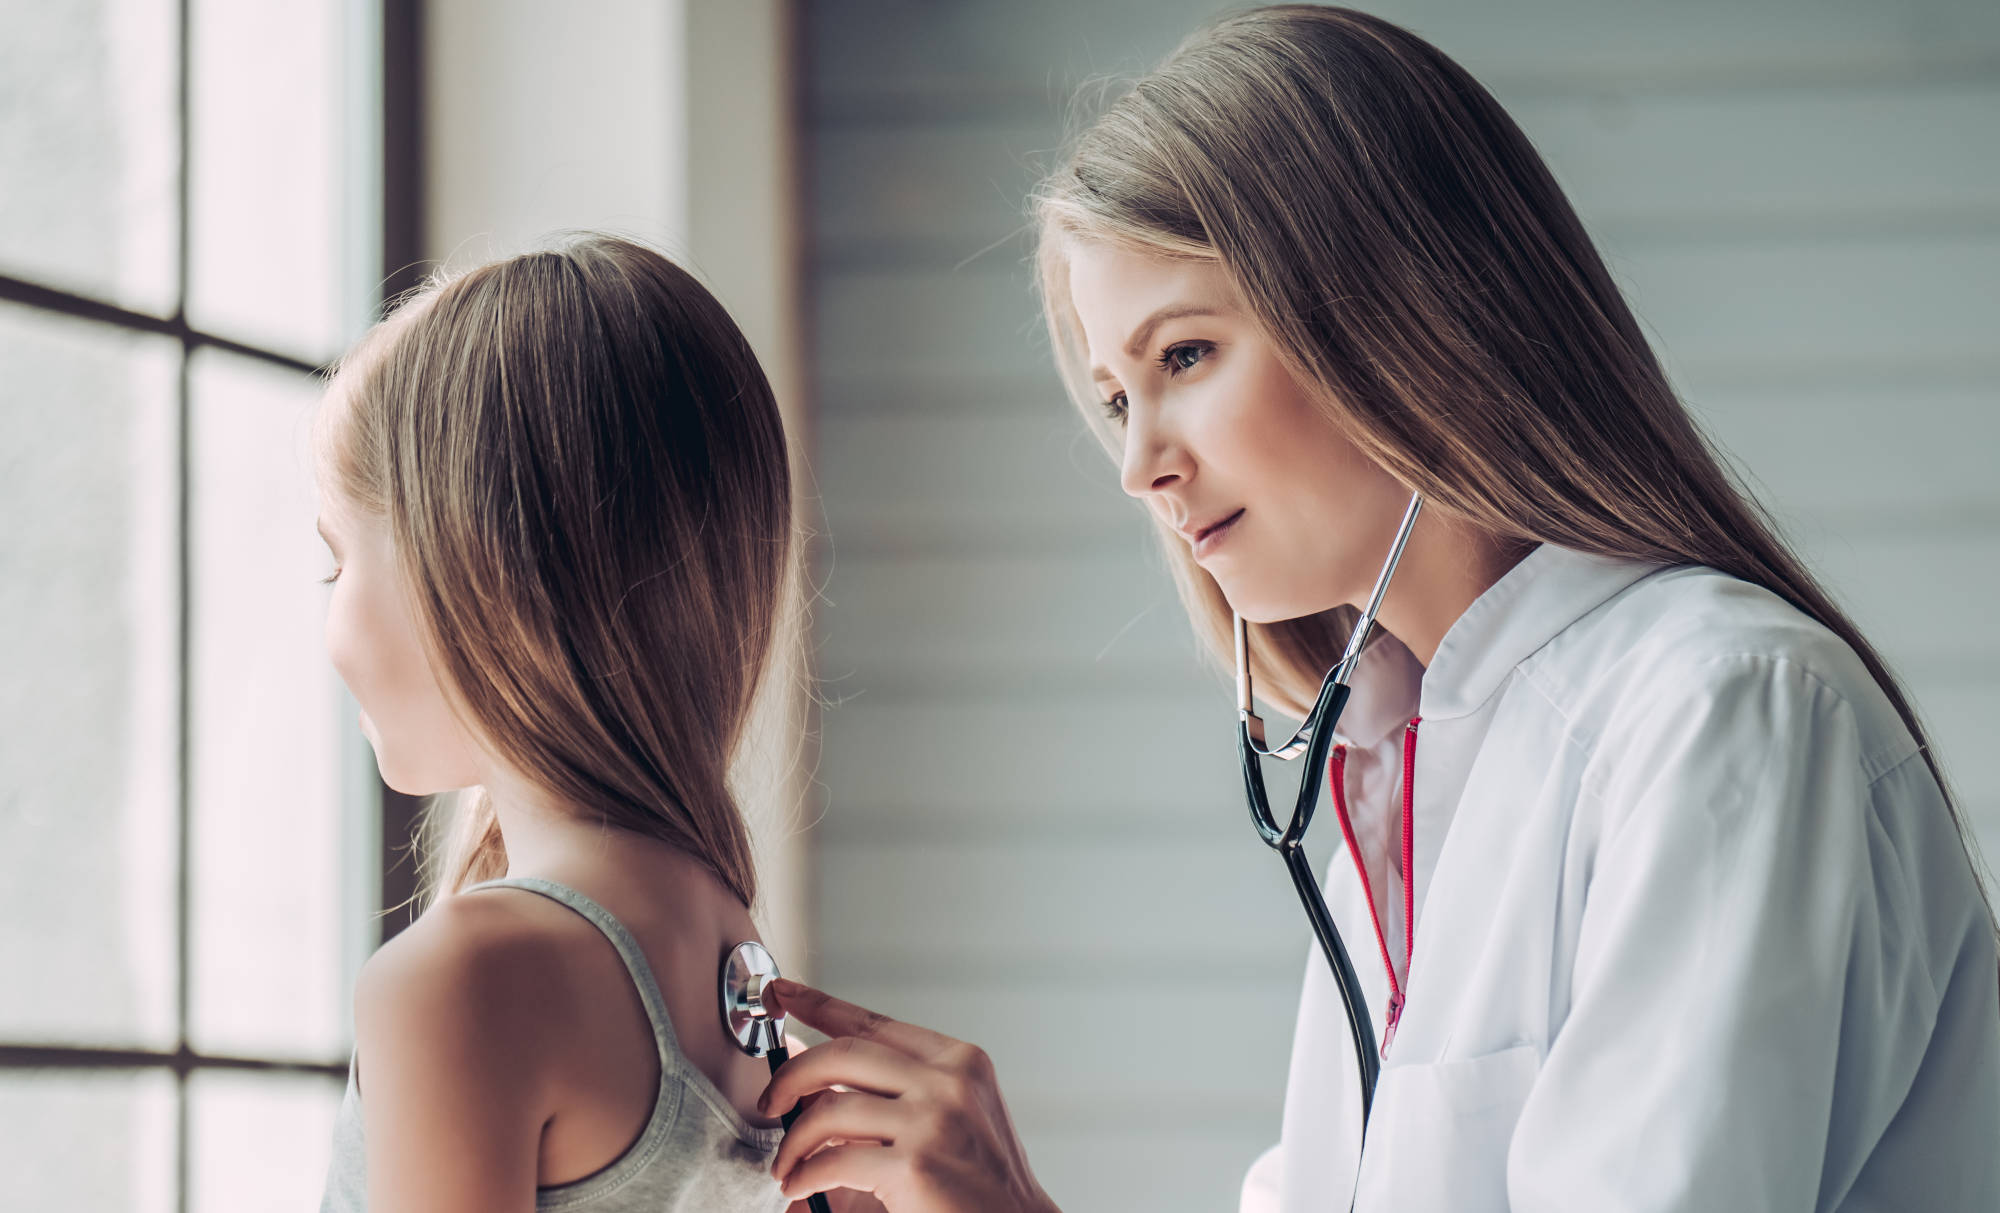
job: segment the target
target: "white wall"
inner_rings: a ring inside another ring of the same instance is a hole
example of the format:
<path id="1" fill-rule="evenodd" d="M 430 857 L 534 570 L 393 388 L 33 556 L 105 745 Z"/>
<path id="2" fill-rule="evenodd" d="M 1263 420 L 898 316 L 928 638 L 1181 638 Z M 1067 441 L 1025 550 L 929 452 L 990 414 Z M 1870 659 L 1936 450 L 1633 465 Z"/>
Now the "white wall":
<path id="1" fill-rule="evenodd" d="M 1228 687 L 1197 668 L 1183 619 L 1138 515 L 1072 414 L 1049 367 L 1018 231 L 1030 157 L 1056 147 L 1071 84 L 1088 74 L 1145 67 L 1216 7 L 1203 0 L 1030 0 L 1008 4 L 856 1 L 806 10 L 817 465 L 830 527 L 819 663 L 826 693 L 814 926 L 820 975 L 843 995 L 987 1045 L 1050 1192 L 1070 1208 L 1231 1209 L 1241 1169 L 1275 1134 L 1306 933 L 1282 871 L 1247 828 L 1235 772 Z M 2000 6 L 1968 0 L 1663 4 L 1621 0 L 1407 0 L 1367 6 L 1428 36 L 1490 84 L 1545 152 L 1625 283 L 1691 404 L 1767 489 L 1769 500 L 1913 686 L 1967 803 L 2000 854 L 2000 634 L 1987 625 L 2000 584 L 2000 363 L 1993 342 L 2000 292 Z"/>
<path id="2" fill-rule="evenodd" d="M 427 224 L 431 257 L 463 265 L 517 252 L 556 230 L 602 227 L 636 235 L 684 252 L 688 235 L 684 42 L 687 10 L 681 0 L 597 0 L 575 5 L 551 5 L 528 0 L 431 0 L 427 7 L 425 104 L 427 108 Z"/>
<path id="3" fill-rule="evenodd" d="M 804 366 L 792 5 L 786 0 L 685 0 L 686 195 L 689 261 L 727 307 L 758 354 L 784 416 L 791 444 L 797 514 L 805 528 L 816 524 L 817 510 L 807 463 L 811 439 L 810 410 Z M 808 920 L 807 784 L 816 756 L 808 695 L 804 585 L 800 587 L 797 639 L 781 645 L 740 766 L 762 881 L 757 917 L 766 940 L 789 974 L 810 979 L 813 974 Z"/>

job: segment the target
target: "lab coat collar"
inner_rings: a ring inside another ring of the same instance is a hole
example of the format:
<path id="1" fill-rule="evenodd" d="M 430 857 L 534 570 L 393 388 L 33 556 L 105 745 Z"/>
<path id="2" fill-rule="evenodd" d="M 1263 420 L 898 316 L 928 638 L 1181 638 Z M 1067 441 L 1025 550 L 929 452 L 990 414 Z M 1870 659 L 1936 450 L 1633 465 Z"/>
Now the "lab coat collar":
<path id="1" fill-rule="evenodd" d="M 1417 710 L 1419 690 L 1424 673 L 1422 665 L 1398 639 L 1385 630 L 1377 629 L 1363 652 L 1352 678 L 1350 696 L 1334 735 L 1337 741 L 1354 749 L 1371 750 L 1393 731 L 1402 728 Z"/>
<path id="2" fill-rule="evenodd" d="M 1459 717 L 1475 711 L 1490 698 L 1511 671 L 1573 623 L 1662 565 L 1592 554 L 1542 543 L 1478 597 L 1448 630 L 1421 680 L 1420 712 L 1426 720 Z"/>

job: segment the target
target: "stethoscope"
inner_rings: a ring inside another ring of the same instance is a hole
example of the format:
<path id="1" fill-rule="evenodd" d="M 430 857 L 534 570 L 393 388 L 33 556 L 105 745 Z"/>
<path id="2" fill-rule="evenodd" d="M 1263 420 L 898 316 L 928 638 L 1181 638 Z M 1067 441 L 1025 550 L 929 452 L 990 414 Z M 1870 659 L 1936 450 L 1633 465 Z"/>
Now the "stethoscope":
<path id="1" fill-rule="evenodd" d="M 771 1012 L 762 999 L 765 987 L 781 975 L 771 954 L 755 940 L 738 943 L 724 957 L 720 978 L 721 1011 L 725 1030 L 743 1052 L 753 1057 L 766 1057 L 773 1075 L 790 1059 L 785 1040 L 785 1016 Z M 831 1213 L 825 1195 L 816 1192 L 807 1199 L 812 1213 Z M 800 1112 L 797 1104 L 779 1117 L 784 1130 L 789 1131 Z"/>
<path id="2" fill-rule="evenodd" d="M 1366 606 L 1355 625 L 1341 660 L 1327 673 L 1314 706 L 1293 736 L 1278 748 L 1266 748 L 1264 722 L 1254 713 L 1246 621 L 1239 615 L 1233 617 L 1239 717 L 1238 740 L 1246 793 L 1254 825 L 1262 839 L 1283 858 L 1315 935 L 1336 979 L 1350 1025 L 1358 1064 L 1363 1134 L 1380 1070 L 1372 1022 L 1358 978 L 1301 845 L 1320 795 L 1329 745 L 1350 692 L 1350 681 L 1370 634 L 1390 580 L 1402 556 L 1422 505 L 1421 495 L 1413 494 Z M 773 1013 L 763 1002 L 763 989 L 780 975 L 775 961 L 761 944 L 748 940 L 735 946 L 724 958 L 720 979 L 721 1011 L 726 1032 L 747 1055 L 767 1058 L 773 1075 L 790 1058 L 784 1037 L 785 1016 Z M 1281 829 L 1275 822 L 1264 787 L 1260 757 L 1292 760 L 1303 754 L 1309 759 L 1289 823 Z M 823 1194 L 808 1198 L 814 1213 L 829 1213 Z M 796 1106 L 780 1117 L 788 1132 L 800 1111 Z"/>
<path id="3" fill-rule="evenodd" d="M 1364 1136 L 1380 1068 L 1372 1020 L 1356 974 L 1301 844 L 1317 804 L 1336 724 L 1349 697 L 1351 678 L 1371 633 L 1387 587 L 1405 549 L 1423 502 L 1420 494 L 1413 494 L 1366 606 L 1355 625 L 1340 661 L 1326 675 L 1314 706 L 1291 739 L 1275 749 L 1266 747 L 1264 723 L 1255 713 L 1249 662 L 1247 623 L 1239 614 L 1233 617 L 1238 700 L 1238 742 L 1247 799 L 1254 824 L 1263 841 L 1282 856 L 1315 935 L 1332 970 L 1344 1004 L 1358 1061 L 1362 1132 Z M 1265 790 L 1260 757 L 1292 760 L 1303 754 L 1308 758 L 1290 822 L 1282 829 L 1275 823 Z"/>

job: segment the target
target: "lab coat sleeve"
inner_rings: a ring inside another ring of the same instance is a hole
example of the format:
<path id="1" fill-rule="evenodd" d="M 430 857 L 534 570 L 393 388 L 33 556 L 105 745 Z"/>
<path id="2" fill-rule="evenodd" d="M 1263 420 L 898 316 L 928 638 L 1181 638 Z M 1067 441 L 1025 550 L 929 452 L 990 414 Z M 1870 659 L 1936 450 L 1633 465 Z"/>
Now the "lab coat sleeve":
<path id="1" fill-rule="evenodd" d="M 1612 716 L 1584 784 L 1598 828 L 1567 990 L 1553 992 L 1561 1012 L 1508 1151 L 1508 1191 L 1515 1213 L 1748 1209 L 1803 1212 L 1836 1204 L 1917 1070 L 1938 1003 L 1919 949 L 1908 938 L 1912 899 L 1872 810 L 1855 713 L 1841 697 L 1802 666 L 1778 657 L 1721 657 L 1690 690 Z"/>
<path id="2" fill-rule="evenodd" d="M 1281 1155 L 1282 1146 L 1273 1146 L 1260 1155 L 1252 1164 L 1244 1177 L 1239 1200 L 1239 1213 L 1277 1213 L 1279 1207 Z"/>

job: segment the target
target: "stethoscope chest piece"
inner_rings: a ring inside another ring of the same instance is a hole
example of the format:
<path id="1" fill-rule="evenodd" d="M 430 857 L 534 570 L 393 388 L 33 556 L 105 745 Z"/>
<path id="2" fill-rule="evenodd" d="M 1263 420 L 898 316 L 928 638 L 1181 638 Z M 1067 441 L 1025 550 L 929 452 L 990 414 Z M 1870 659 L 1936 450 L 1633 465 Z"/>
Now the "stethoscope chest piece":
<path id="1" fill-rule="evenodd" d="M 745 940 L 732 948 L 724 955 L 719 982 L 721 1016 L 726 1030 L 738 1047 L 751 1056 L 766 1058 L 774 1075 L 789 1059 L 785 1034 L 786 1016 L 774 1012 L 764 1001 L 764 991 L 780 975 L 776 962 L 760 943 Z M 829 1206 L 824 1194 L 814 1194 L 807 1199 L 812 1213 L 828 1213 Z M 796 1105 L 780 1116 L 782 1126 L 789 1131 L 801 1111 Z"/>
<path id="2" fill-rule="evenodd" d="M 744 1052 L 754 1057 L 764 1057 L 784 1048 L 784 1015 L 774 1015 L 764 1003 L 763 993 L 767 985 L 781 975 L 769 951 L 753 940 L 736 944 L 725 956 L 720 979 L 721 1012 L 726 1030 Z"/>

